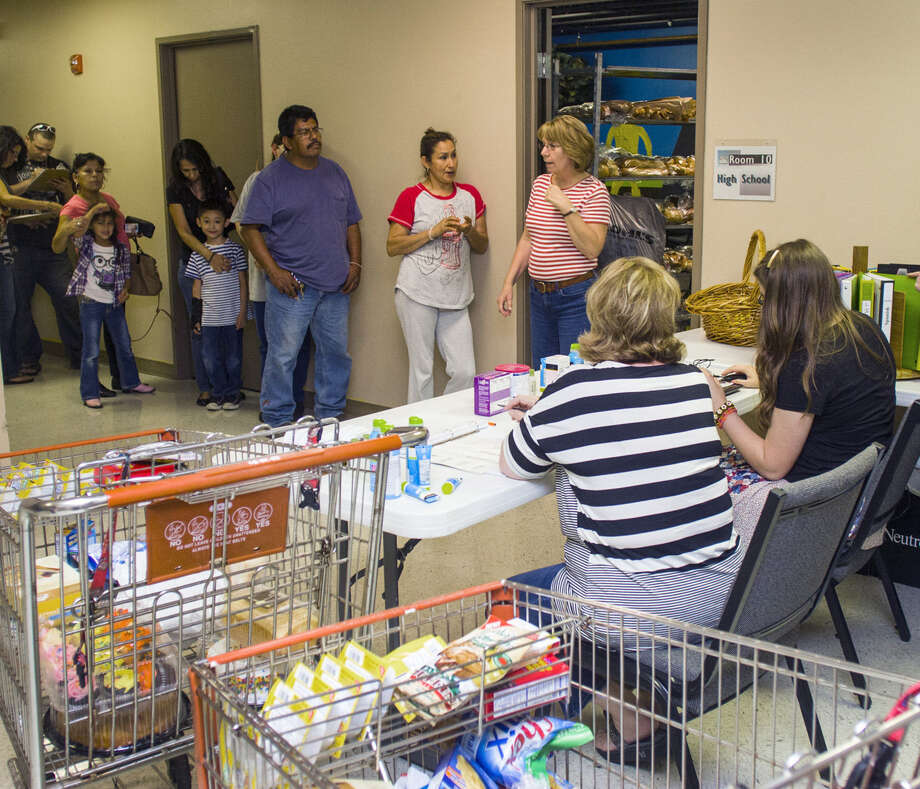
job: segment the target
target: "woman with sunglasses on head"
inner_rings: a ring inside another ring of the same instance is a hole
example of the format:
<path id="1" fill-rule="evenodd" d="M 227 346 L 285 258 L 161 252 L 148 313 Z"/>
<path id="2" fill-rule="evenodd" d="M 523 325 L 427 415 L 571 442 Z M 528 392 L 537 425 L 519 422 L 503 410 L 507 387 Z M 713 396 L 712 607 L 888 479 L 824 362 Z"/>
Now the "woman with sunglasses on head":
<path id="1" fill-rule="evenodd" d="M 499 313 L 508 317 L 512 310 L 514 284 L 526 268 L 531 279 L 530 291 L 532 363 L 536 369 L 544 356 L 569 353 L 571 345 L 588 326 L 585 308 L 585 296 L 596 275 L 597 259 L 603 247 L 610 221 L 610 200 L 605 185 L 588 172 L 594 157 L 595 144 L 585 125 L 574 117 L 561 115 L 545 123 L 538 130 L 539 144 L 546 171 L 534 181 L 525 216 L 525 228 L 516 248 L 498 300 Z"/>
<path id="2" fill-rule="evenodd" d="M 762 259 L 753 272 L 764 297 L 755 364 L 728 367 L 724 374 L 739 373 L 742 386 L 760 389 L 759 421 L 766 432 L 761 436 L 746 424 L 708 370 L 703 369 L 711 391 L 716 422 L 734 444 L 725 450 L 723 464 L 734 500 L 736 526 L 747 544 L 769 490 L 785 481 L 793 482 L 832 470 L 876 441 L 885 444 L 891 439 L 895 404 L 895 364 L 889 344 L 876 324 L 864 315 L 846 308 L 840 300 L 838 281 L 825 254 L 811 242 L 801 239 L 780 245 Z"/>
<path id="3" fill-rule="evenodd" d="M 472 387 L 475 374 L 472 330 L 467 309 L 474 297 L 469 251 L 483 254 L 488 246 L 485 205 L 476 187 L 455 181 L 458 164 L 455 138 L 448 132 L 427 128 L 420 141 L 420 155 L 425 174 L 423 181 L 401 192 L 388 219 L 390 226 L 386 245 L 388 256 L 403 256 L 395 288 L 396 309 L 405 337 L 410 361 L 408 399 L 409 403 L 433 397 L 433 356 L 435 340 L 446 363 L 449 379 L 444 394 Z"/>
<path id="4" fill-rule="evenodd" d="M 69 239 L 73 238 L 72 249 L 75 260 L 79 252 L 79 239 L 88 231 L 91 221 L 97 213 L 110 209 L 114 217 L 117 241 L 126 247 L 130 243 L 125 227 L 125 218 L 116 199 L 110 194 L 102 191 L 107 171 L 105 160 L 94 152 L 75 154 L 71 171 L 76 193 L 61 210 L 58 226 L 52 241 L 52 250 L 59 253 L 67 248 Z M 121 378 L 114 341 L 107 326 L 103 325 L 103 333 L 108 357 L 112 388 L 99 384 L 100 396 L 104 398 L 114 397 L 121 386 Z"/>
<path id="5" fill-rule="evenodd" d="M 205 237 L 197 223 L 200 206 L 206 200 L 222 199 L 227 205 L 226 215 L 230 216 L 237 201 L 234 185 L 220 167 L 213 164 L 208 152 L 199 141 L 187 138 L 179 141 L 173 148 L 170 159 L 171 179 L 165 191 L 170 218 L 183 245 L 182 258 L 179 264 L 178 281 L 191 321 L 193 296 L 191 289 L 193 280 L 184 274 L 192 253 L 197 252 L 217 271 L 230 271 L 230 262 L 204 244 Z M 201 336 L 191 332 L 191 353 L 199 393 L 196 404 L 206 407 L 211 400 L 211 387 L 201 354 Z"/>

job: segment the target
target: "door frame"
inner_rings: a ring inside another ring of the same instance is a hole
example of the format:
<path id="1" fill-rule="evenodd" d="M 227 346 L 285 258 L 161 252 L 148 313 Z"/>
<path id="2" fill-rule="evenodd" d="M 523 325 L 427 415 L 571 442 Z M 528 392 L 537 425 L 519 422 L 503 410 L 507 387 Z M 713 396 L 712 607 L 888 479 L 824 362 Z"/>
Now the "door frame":
<path id="1" fill-rule="evenodd" d="M 536 130 L 544 119 L 539 116 L 541 106 L 551 106 L 551 80 L 545 80 L 541 88 L 537 74 L 537 52 L 551 52 L 552 40 L 551 24 L 553 9 L 571 5 L 602 4 L 608 0 L 519 0 L 521 11 L 522 74 L 521 95 L 523 100 L 522 125 L 519 136 L 525 147 L 519 151 L 523 186 L 529 185 L 540 173 L 539 159 L 534 146 L 530 144 Z M 694 265 L 691 277 L 691 290 L 699 290 L 701 278 L 703 210 L 704 204 L 705 134 L 709 0 L 698 0 L 697 31 L 697 107 L 695 145 L 696 172 L 694 210 L 693 254 Z M 518 331 L 518 358 L 530 359 L 530 330 L 528 321 Z M 519 283 L 518 304 L 529 302 L 528 293 Z M 698 319 L 694 316 L 692 326 L 698 325 Z"/>
<path id="2" fill-rule="evenodd" d="M 171 179 L 169 160 L 170 153 L 180 138 L 177 97 L 175 51 L 187 47 L 243 41 L 251 43 L 251 67 L 261 87 L 259 36 L 259 25 L 252 25 L 247 27 L 158 38 L 155 40 L 160 111 L 163 176 L 164 187 Z M 167 231 L 167 262 L 169 273 L 174 367 L 177 378 L 189 378 L 194 376 L 189 343 L 190 329 L 185 303 L 175 276 L 181 256 L 182 244 L 170 220 L 164 194 L 164 203 Z M 262 102 L 260 93 L 256 109 L 258 130 L 262 131 Z M 259 166 L 264 165 L 264 146 L 260 142 Z"/>

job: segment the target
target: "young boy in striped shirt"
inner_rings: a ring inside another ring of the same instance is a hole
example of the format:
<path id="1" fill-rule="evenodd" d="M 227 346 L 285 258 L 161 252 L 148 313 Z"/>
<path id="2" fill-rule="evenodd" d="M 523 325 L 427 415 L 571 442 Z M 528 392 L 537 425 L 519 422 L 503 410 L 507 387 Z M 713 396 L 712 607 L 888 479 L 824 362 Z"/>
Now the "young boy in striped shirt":
<path id="1" fill-rule="evenodd" d="M 205 200 L 201 204 L 196 222 L 205 236 L 205 244 L 212 253 L 218 253 L 230 262 L 230 270 L 221 272 L 213 270 L 207 260 L 196 252 L 191 254 L 185 274 L 194 280 L 193 291 L 193 330 L 202 336 L 202 358 L 212 385 L 212 399 L 207 405 L 208 411 L 238 410 L 241 400 L 242 331 L 246 321 L 248 308 L 247 263 L 245 252 L 241 246 L 228 240 L 225 234 L 229 222 L 227 206 L 220 200 Z"/>

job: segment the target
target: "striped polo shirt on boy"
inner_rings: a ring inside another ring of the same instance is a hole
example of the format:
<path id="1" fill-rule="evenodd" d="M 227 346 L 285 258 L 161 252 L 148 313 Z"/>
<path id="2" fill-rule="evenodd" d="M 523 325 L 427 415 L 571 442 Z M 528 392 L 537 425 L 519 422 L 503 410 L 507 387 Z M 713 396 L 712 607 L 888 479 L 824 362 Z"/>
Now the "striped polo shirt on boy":
<path id="1" fill-rule="evenodd" d="M 235 326 L 241 307 L 239 271 L 247 271 L 248 267 L 246 256 L 242 246 L 233 242 L 228 241 L 217 245 L 205 244 L 210 250 L 225 257 L 231 265 L 230 270 L 225 272 L 215 272 L 207 261 L 197 252 L 193 252 L 186 268 L 186 276 L 202 281 L 201 295 L 202 303 L 202 326 Z"/>

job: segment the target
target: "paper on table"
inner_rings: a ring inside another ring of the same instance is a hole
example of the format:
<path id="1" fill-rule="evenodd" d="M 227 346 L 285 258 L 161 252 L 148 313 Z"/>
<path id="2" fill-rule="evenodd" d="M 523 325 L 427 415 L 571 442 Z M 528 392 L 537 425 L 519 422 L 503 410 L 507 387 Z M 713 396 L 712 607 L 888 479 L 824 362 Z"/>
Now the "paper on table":
<path id="1" fill-rule="evenodd" d="M 432 462 L 471 473 L 485 473 L 501 476 L 498 464 L 499 453 L 503 442 L 513 423 L 490 426 L 478 432 L 437 445 L 432 448 Z"/>

